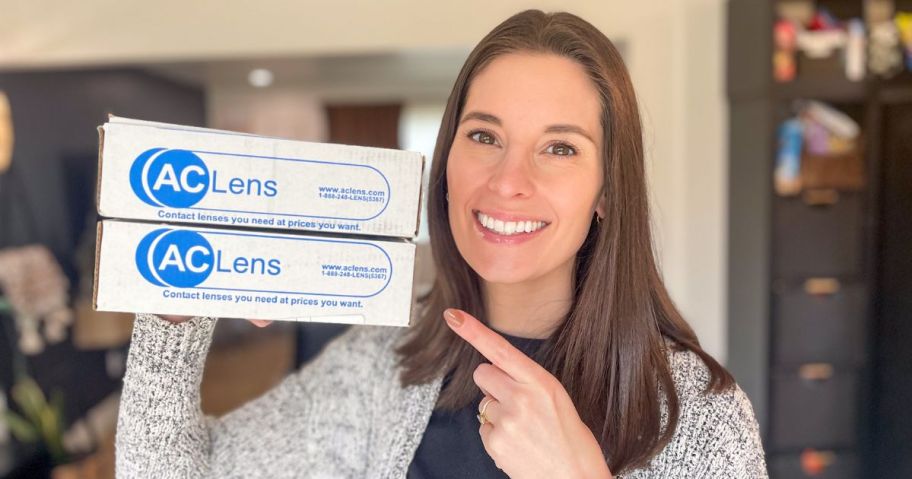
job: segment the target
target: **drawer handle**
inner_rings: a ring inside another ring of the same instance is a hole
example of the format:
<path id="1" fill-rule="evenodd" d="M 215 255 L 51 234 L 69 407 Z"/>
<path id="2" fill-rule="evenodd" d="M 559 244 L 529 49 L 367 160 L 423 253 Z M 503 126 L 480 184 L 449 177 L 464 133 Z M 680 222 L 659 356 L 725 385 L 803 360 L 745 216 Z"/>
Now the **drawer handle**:
<path id="1" fill-rule="evenodd" d="M 841 285 L 838 279 L 832 278 L 809 278 L 804 283 L 804 290 L 809 295 L 832 295 L 837 293 L 840 289 Z"/>
<path id="2" fill-rule="evenodd" d="M 839 193 L 834 189 L 813 189 L 811 190 L 806 190 L 803 195 L 803 199 L 806 204 L 810 206 L 829 206 L 837 203 L 839 198 Z"/>
<path id="3" fill-rule="evenodd" d="M 822 381 L 830 379 L 833 375 L 834 371 L 832 365 L 828 363 L 811 363 L 800 366 L 798 373 L 801 378 L 810 381 Z"/>
<path id="4" fill-rule="evenodd" d="M 831 451 L 820 451 L 812 449 L 805 449 L 801 454 L 800 461 L 803 472 L 809 476 L 815 476 L 821 474 L 835 462 L 837 456 Z"/>

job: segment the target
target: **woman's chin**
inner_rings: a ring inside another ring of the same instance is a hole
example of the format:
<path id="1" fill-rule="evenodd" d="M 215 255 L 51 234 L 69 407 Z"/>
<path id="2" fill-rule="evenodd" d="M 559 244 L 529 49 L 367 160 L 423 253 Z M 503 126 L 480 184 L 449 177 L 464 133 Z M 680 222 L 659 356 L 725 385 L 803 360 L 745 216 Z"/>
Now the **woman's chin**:
<path id="1" fill-rule="evenodd" d="M 501 275 L 499 276 L 491 276 L 487 277 L 481 276 L 485 283 L 490 284 L 519 284 L 529 279 L 528 277 L 521 277 L 514 275 Z"/>
<path id="2" fill-rule="evenodd" d="M 490 262 L 473 268 L 478 275 L 485 281 L 489 283 L 501 283 L 505 284 L 520 283 L 528 280 L 533 277 L 533 272 L 526 267 L 519 266 L 514 263 L 499 262 Z"/>

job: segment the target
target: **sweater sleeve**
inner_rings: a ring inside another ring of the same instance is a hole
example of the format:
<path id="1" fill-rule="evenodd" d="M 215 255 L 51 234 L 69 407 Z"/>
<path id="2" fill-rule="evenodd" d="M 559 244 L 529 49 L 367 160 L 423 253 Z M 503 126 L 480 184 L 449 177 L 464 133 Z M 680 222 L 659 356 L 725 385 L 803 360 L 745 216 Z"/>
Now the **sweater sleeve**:
<path id="1" fill-rule="evenodd" d="M 323 477 L 362 477 L 366 463 L 371 397 L 377 355 L 387 347 L 392 336 L 383 327 L 355 326 L 329 343 L 318 357 L 262 396 L 219 418 L 204 416 L 200 410 L 200 382 L 215 320 L 210 318 L 196 318 L 181 324 L 171 324 L 153 315 L 137 315 L 124 383 L 116 440 L 117 452 L 116 465 L 118 477 L 194 478 L 203 477 L 281 477 L 307 474 Z"/>
<path id="2" fill-rule="evenodd" d="M 716 422 L 710 434 L 713 439 L 707 443 L 709 447 L 705 452 L 706 461 L 705 465 L 707 473 L 714 477 L 749 478 L 767 478 L 768 476 L 757 422 L 749 399 L 739 386 L 735 385 L 732 393 L 718 395 L 713 399 L 717 404 L 718 417 L 711 419 Z"/>
<path id="3" fill-rule="evenodd" d="M 647 466 L 618 476 L 627 479 L 691 477 L 751 479 L 768 477 L 758 426 L 749 398 L 737 384 L 723 392 L 704 392 L 709 380 L 708 369 L 699 357 L 691 352 L 678 352 L 673 354 L 671 362 L 680 408 L 676 429 L 670 441 L 658 455 L 652 458 Z M 668 419 L 668 412 L 663 402 L 662 412 L 664 424 Z"/>
<path id="4" fill-rule="evenodd" d="M 200 407 L 200 384 L 215 322 L 215 318 L 197 317 L 180 324 L 172 324 L 154 315 L 137 314 L 124 379 L 116 435 L 116 471 L 118 477 L 200 477 L 208 474 L 211 441 Z"/>

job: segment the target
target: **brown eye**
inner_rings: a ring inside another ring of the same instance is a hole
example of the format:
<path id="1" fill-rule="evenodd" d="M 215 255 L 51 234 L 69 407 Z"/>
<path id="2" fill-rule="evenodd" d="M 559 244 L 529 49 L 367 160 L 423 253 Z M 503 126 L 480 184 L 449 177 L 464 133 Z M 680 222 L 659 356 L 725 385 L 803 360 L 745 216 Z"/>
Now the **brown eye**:
<path id="1" fill-rule="evenodd" d="M 478 130 L 470 133 L 469 137 L 475 141 L 480 143 L 492 145 L 496 143 L 496 142 L 493 136 L 485 131 Z"/>
<path id="2" fill-rule="evenodd" d="M 548 151 L 549 153 L 561 156 L 570 156 L 576 154 L 576 150 L 571 146 L 565 143 L 556 143 L 549 146 Z"/>

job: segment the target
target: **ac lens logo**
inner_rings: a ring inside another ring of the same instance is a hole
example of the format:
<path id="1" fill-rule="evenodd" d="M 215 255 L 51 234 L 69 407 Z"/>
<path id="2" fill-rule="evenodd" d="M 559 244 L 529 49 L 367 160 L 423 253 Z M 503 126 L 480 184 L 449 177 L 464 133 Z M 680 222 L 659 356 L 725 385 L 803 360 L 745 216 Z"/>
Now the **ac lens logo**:
<path id="1" fill-rule="evenodd" d="M 130 169 L 130 181 L 133 191 L 143 202 L 156 207 L 186 208 L 192 206 L 201 200 L 210 187 L 210 173 L 205 163 L 195 154 L 187 150 L 154 148 L 144 152 L 137 157 Z"/>
<path id="2" fill-rule="evenodd" d="M 205 281 L 212 271 L 215 263 L 215 256 L 212 246 L 201 234 L 193 231 L 162 228 L 152 231 L 141 240 L 137 248 L 135 259 L 138 270 L 145 279 L 158 286 L 187 287 L 194 287 Z"/>

